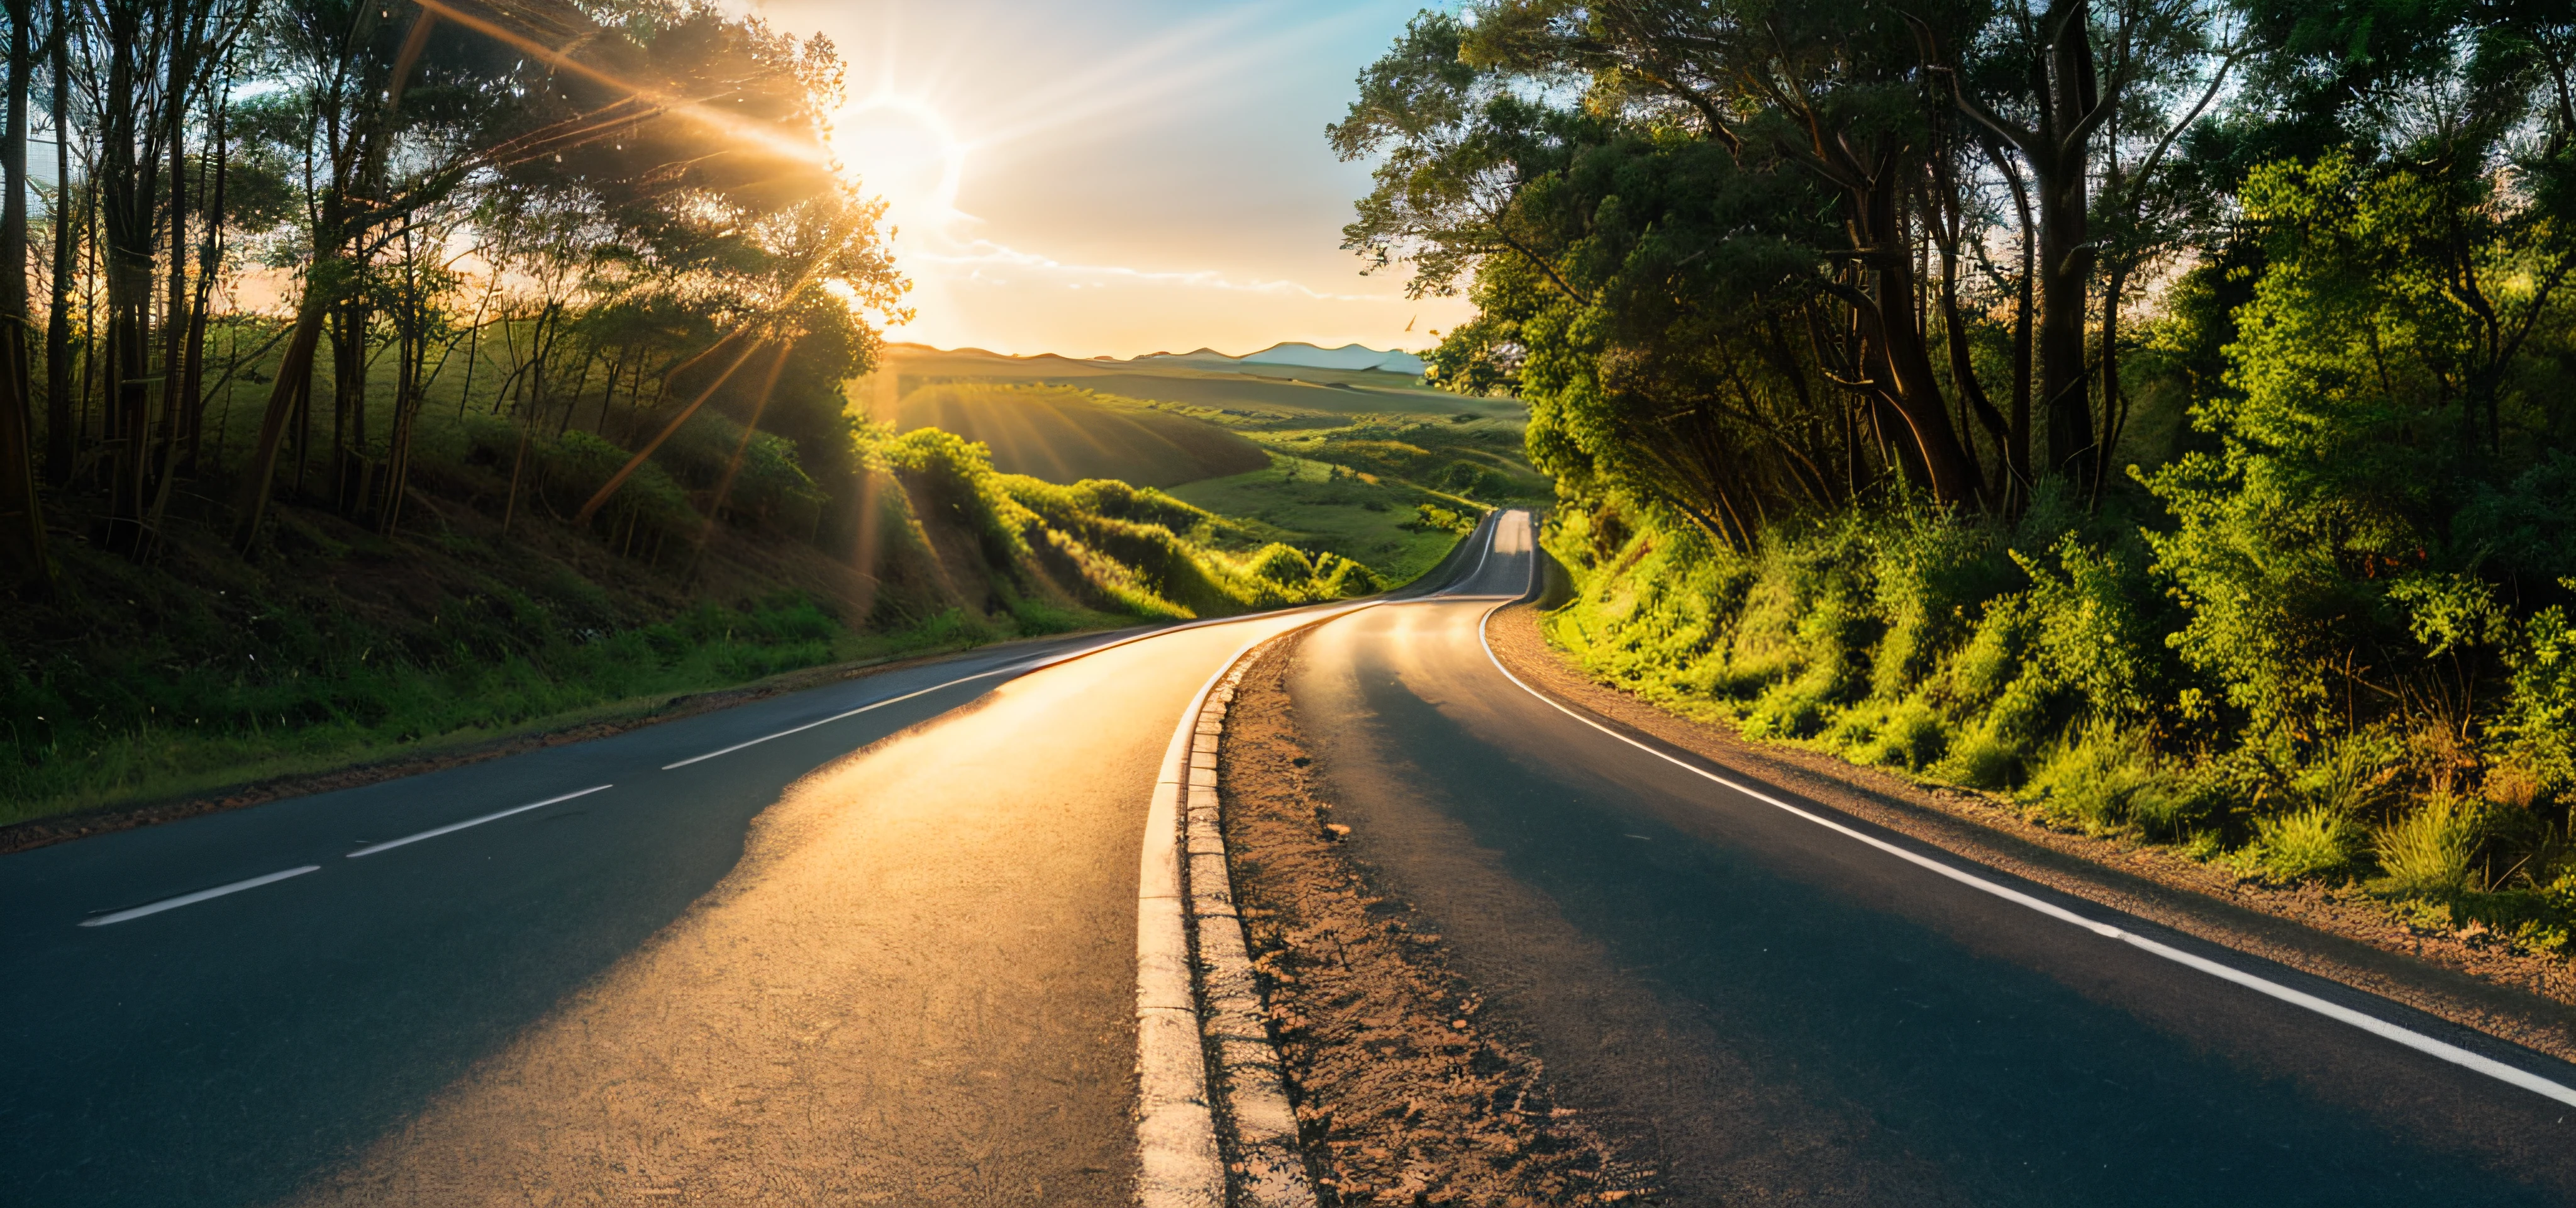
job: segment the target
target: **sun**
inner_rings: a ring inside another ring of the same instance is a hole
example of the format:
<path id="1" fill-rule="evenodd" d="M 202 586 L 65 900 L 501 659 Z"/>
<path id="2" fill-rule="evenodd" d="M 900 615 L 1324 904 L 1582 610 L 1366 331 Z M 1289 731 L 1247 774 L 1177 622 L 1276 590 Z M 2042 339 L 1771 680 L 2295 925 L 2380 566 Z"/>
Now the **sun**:
<path id="1" fill-rule="evenodd" d="M 911 231 L 938 232 L 968 217 L 955 207 L 969 148 L 938 111 L 920 99 L 881 94 L 848 104 L 835 115 L 831 140 L 840 160 L 858 173 L 863 191 L 886 198 L 891 223 Z"/>

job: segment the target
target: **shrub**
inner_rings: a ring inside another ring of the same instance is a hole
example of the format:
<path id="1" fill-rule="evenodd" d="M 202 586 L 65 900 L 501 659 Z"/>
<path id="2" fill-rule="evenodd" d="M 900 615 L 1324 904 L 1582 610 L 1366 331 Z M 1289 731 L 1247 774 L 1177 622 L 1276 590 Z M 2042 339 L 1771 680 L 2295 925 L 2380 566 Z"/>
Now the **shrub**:
<path id="1" fill-rule="evenodd" d="M 2164 783 L 2142 734 L 2105 721 L 2095 721 L 2048 747 L 2019 797 L 2053 820 L 2078 825 L 2092 833 L 2118 831 L 2137 823 L 2133 810 L 2142 796 L 2154 793 Z"/>
<path id="2" fill-rule="evenodd" d="M 1279 543 L 1272 543 L 1257 551 L 1245 564 L 1245 572 L 1258 580 L 1288 588 L 1302 588 L 1312 582 L 1315 576 L 1314 567 L 1305 554 L 1293 547 Z"/>
<path id="3" fill-rule="evenodd" d="M 1990 727 L 1981 727 L 1954 744 L 1949 755 L 1934 768 L 1934 775 L 1968 787 L 1987 790 L 2009 789 L 2021 780 L 2025 750 L 2021 742 Z"/>
<path id="4" fill-rule="evenodd" d="M 1947 752 L 1950 740 L 1948 723 L 1930 704 L 1918 696 L 1908 698 L 1888 711 L 1872 739 L 1854 752 L 1855 757 L 1867 762 L 1902 767 L 1911 772 L 1919 772 L 1937 763 Z"/>
<path id="5" fill-rule="evenodd" d="M 2252 854 L 2257 865 L 2275 881 L 2288 882 L 2341 871 L 2350 866 L 2365 837 L 2362 828 L 2340 810 L 2327 806 L 2314 806 L 2257 820 Z"/>
<path id="6" fill-rule="evenodd" d="M 1376 574 L 1363 564 L 1352 560 L 1324 555 L 1332 564 L 1329 573 L 1324 577 L 1321 590 L 1324 597 L 1330 599 L 1350 599 L 1375 594 L 1384 589 L 1382 582 Z"/>
<path id="7" fill-rule="evenodd" d="M 2525 620 L 2508 651 L 2509 687 L 2496 732 L 2503 737 L 2519 773 L 2533 781 L 2539 791 L 2563 792 L 2576 787 L 2576 625 L 2563 608 L 2551 607 Z"/>
<path id="8" fill-rule="evenodd" d="M 2447 794 L 2435 794 L 2423 800 L 2414 810 L 2380 827 L 2375 837 L 2375 852 L 2387 888 L 2404 894 L 2438 896 L 2470 888 L 2471 866 L 2479 836 L 2481 811 L 2477 802 Z"/>

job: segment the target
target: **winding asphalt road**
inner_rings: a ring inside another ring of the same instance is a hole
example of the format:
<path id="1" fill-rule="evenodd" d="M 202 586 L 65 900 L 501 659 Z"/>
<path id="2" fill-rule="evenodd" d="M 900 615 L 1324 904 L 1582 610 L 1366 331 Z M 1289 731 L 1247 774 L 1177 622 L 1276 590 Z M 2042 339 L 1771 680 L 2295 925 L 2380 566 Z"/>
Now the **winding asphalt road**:
<path id="1" fill-rule="evenodd" d="M 1536 695 L 1493 658 L 1481 632 L 1493 601 L 1441 600 L 1355 613 L 1319 628 L 1303 642 L 1289 682 L 1293 705 L 1350 842 L 1384 891 L 1417 904 L 1490 1003 L 1489 1016 L 1534 1047 L 1570 1102 L 1661 1172 L 1673 1202 L 2012 1205 L 2570 1204 L 2576 1195 L 2576 1069 L 2384 1001 L 1982 868 Z M 1496 555 L 1468 591 L 1516 594 L 1536 581 L 1531 554 Z M 2454 1060 L 2407 1045 L 2451 1046 Z"/>
<path id="2" fill-rule="evenodd" d="M 565 747 L 0 856 L 0 1204 L 155 1206 L 305 1202 L 624 1202 L 629 1199 L 1068 1203 L 1122 1201 L 1133 1181 L 1135 879 L 1144 808 L 1174 719 L 1212 668 L 1251 634 L 1292 624 L 1291 612 L 1127 637 L 1103 634 L 1015 644 Z M 1425 583 L 1446 583 L 1469 552 L 1464 543 Z"/>
<path id="3" fill-rule="evenodd" d="M 1230 651 L 1299 620 L 1278 613 L 1103 645 L 1098 635 L 991 650 L 577 745 L 0 857 L 0 1203 L 39 1205 L 794 1203 L 1125 1204 L 1134 1184 L 1136 854 L 1158 761 L 1182 706 Z M 2576 1197 L 2574 1107 L 2033 909 L 2049 904 L 2568 1086 L 2576 1072 L 2384 1004 L 1978 870 L 2018 902 L 1925 865 L 1955 863 L 1812 804 L 1750 796 L 1531 694 L 1501 672 L 1478 637 L 1488 611 L 1535 580 L 1526 516 L 1491 521 L 1428 581 L 1445 594 L 1333 619 L 1305 642 L 1291 690 L 1361 856 L 1438 920 L 1460 962 L 1590 1116 L 1654 1159 L 1679 1203 L 2560 1203 Z"/>

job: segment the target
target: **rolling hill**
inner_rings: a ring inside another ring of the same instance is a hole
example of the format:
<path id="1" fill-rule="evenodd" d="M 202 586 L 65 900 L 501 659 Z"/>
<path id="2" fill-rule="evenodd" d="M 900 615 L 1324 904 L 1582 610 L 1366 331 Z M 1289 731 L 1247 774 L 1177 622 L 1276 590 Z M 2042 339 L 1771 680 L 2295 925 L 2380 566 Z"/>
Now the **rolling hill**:
<path id="1" fill-rule="evenodd" d="M 1426 367 L 1419 356 L 1398 350 L 1380 351 L 1355 343 L 1328 350 L 1305 342 L 1283 342 L 1261 351 L 1237 357 L 1202 348 L 1186 354 L 1154 353 L 1132 359 L 1137 362 L 1179 362 L 1221 369 L 1272 366 L 1382 372 L 1418 378 Z"/>
<path id="2" fill-rule="evenodd" d="M 893 402 L 872 407 L 873 416 L 902 432 L 935 427 L 987 445 L 995 468 L 1063 485 L 1089 479 L 1114 479 L 1141 486 L 1163 487 L 1262 468 L 1269 462 L 1265 450 L 1247 438 L 1213 423 L 1082 388 L 1036 382 L 1004 383 L 956 382 L 919 386 Z"/>
<path id="3" fill-rule="evenodd" d="M 881 399 L 890 389 L 897 399 L 923 385 L 954 381 L 1043 382 L 1076 386 L 1131 398 L 1200 407 L 1241 415 L 1255 411 L 1297 416 L 1397 413 L 1447 415 L 1465 414 L 1516 421 L 1523 409 L 1516 400 L 1470 398 L 1422 385 L 1415 374 L 1369 369 L 1341 369 L 1236 360 L 1209 352 L 1122 361 L 1070 358 L 1056 355 L 1010 356 L 974 349 L 942 350 L 914 344 L 890 344 L 870 392 Z"/>

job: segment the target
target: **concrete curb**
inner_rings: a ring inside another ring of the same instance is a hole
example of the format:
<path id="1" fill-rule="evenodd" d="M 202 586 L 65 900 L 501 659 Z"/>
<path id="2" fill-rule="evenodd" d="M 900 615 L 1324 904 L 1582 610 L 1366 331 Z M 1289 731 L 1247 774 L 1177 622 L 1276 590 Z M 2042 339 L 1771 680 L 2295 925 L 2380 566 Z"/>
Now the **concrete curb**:
<path id="1" fill-rule="evenodd" d="M 1340 607 L 1322 606 L 1276 633 L 1244 644 L 1224 660 L 1182 712 L 1150 798 L 1140 866 L 1137 982 L 1139 1172 L 1136 1198 L 1143 1208 L 1316 1208 L 1278 1051 L 1272 1039 L 1232 895 L 1216 787 L 1217 755 L 1232 694 L 1259 649 L 1334 619 L 1380 605 L 1477 598 L 1447 595 L 1376 597 Z M 1491 552 L 1494 511 L 1464 541 L 1480 542 L 1475 566 L 1457 583 L 1474 579 Z M 1259 619 L 1242 616 L 1177 626 L 1113 643 L 1120 645 L 1186 628 Z"/>
<path id="2" fill-rule="evenodd" d="M 1236 649 L 1202 687 L 1179 719 L 1150 800 L 1140 870 L 1138 950 L 1139 1201 L 1143 1208 L 1225 1208 L 1232 1203 L 1271 1208 L 1312 1208 L 1317 1203 L 1305 1169 L 1293 1114 L 1231 895 L 1216 789 L 1216 756 L 1232 694 L 1257 651 L 1295 633 L 1383 602 L 1374 600 L 1324 613 Z"/>
<path id="3" fill-rule="evenodd" d="M 1261 1208 L 1313 1208 L 1316 1198 L 1305 1168 L 1296 1120 L 1286 1094 L 1284 1065 L 1272 1039 L 1241 925 L 1233 903 L 1216 786 L 1217 757 L 1225 716 L 1240 680 L 1261 654 L 1291 634 L 1271 638 L 1234 664 L 1195 720 L 1185 817 L 1186 883 L 1197 958 L 1201 1026 L 1220 1099 L 1219 1118 L 1230 1134 L 1236 1202 Z"/>

